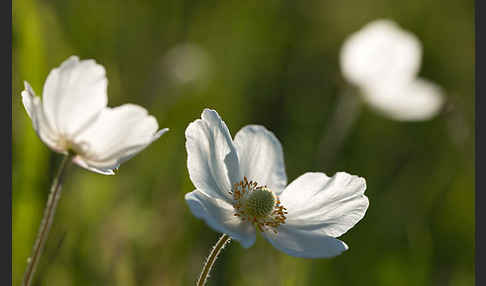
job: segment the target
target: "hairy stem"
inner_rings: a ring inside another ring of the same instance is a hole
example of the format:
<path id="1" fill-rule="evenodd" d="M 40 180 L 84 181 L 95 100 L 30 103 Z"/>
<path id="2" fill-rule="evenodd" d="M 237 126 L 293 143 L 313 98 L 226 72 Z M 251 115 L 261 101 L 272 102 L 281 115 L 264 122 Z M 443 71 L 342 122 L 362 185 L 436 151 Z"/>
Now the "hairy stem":
<path id="1" fill-rule="evenodd" d="M 213 265 L 217 258 L 220 252 L 231 239 L 229 235 L 225 234 L 223 234 L 213 248 L 203 267 L 202 271 L 196 284 L 197 286 L 201 286 L 205 285 L 206 282 Z"/>
<path id="2" fill-rule="evenodd" d="M 66 171 L 72 160 L 73 155 L 69 154 L 64 157 L 60 165 L 56 175 L 53 181 L 42 220 L 40 226 L 39 231 L 33 250 L 32 254 L 28 259 L 28 263 L 26 268 L 22 285 L 27 286 L 31 284 L 37 265 L 49 233 L 53 219 L 61 193 L 62 180 Z"/>

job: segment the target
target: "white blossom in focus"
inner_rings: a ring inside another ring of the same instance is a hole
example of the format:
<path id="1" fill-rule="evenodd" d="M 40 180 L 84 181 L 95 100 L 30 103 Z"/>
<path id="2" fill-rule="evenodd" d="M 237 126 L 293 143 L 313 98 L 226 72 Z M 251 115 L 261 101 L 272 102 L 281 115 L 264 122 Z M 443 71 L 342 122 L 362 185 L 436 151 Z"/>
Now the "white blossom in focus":
<path id="1" fill-rule="evenodd" d="M 323 173 L 309 172 L 302 175 L 288 185 L 281 144 L 274 134 L 261 125 L 250 125 L 243 127 L 232 140 L 229 130 L 216 111 L 205 108 L 200 118 L 189 124 L 186 130 L 187 165 L 190 177 L 196 189 L 184 196 L 194 216 L 202 219 L 216 231 L 227 234 L 247 248 L 255 244 L 256 232 L 260 232 L 274 247 L 292 256 L 311 258 L 334 257 L 349 248 L 343 241 L 336 239 L 347 231 L 363 218 L 369 204 L 368 198 L 364 195 L 367 181 L 363 178 L 339 171 L 332 178 Z"/>
<path id="2" fill-rule="evenodd" d="M 50 72 L 44 84 L 42 101 L 34 92 L 29 83 L 25 82 L 25 89 L 22 93 L 23 104 L 40 139 L 50 148 L 56 152 L 66 154 L 70 152 L 74 153 L 73 162 L 84 168 L 101 174 L 112 175 L 119 165 L 141 151 L 169 129 L 158 130 L 157 120 L 142 107 L 134 104 L 126 104 L 112 108 L 107 106 L 107 81 L 104 67 L 98 64 L 92 59 L 80 61 L 77 56 L 71 56 L 58 67 Z"/>
<path id="3" fill-rule="evenodd" d="M 430 119 L 439 112 L 444 102 L 443 90 L 438 85 L 427 80 L 416 77 L 420 69 L 422 54 L 422 45 L 415 35 L 403 29 L 391 20 L 381 19 L 367 24 L 363 28 L 349 36 L 345 41 L 341 49 L 340 57 L 341 71 L 346 80 L 360 89 L 365 101 L 377 110 L 395 120 L 409 121 Z"/>

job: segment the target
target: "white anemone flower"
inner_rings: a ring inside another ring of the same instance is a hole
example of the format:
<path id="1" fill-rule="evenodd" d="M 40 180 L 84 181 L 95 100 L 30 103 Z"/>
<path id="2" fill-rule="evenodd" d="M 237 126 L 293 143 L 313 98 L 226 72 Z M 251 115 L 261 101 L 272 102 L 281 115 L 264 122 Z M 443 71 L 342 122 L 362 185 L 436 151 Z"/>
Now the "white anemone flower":
<path id="1" fill-rule="evenodd" d="M 216 231 L 227 234 L 247 248 L 253 245 L 256 239 L 256 232 L 260 232 L 274 247 L 292 256 L 310 258 L 333 257 L 348 249 L 346 243 L 335 238 L 345 233 L 363 218 L 370 202 L 365 195 L 366 182 L 363 178 L 339 171 L 332 178 L 323 173 L 312 172 L 306 173 L 287 185 L 287 180 L 281 144 L 274 134 L 261 125 L 250 125 L 243 127 L 232 140 L 229 130 L 216 111 L 205 108 L 200 118 L 189 124 L 185 132 L 188 157 L 187 164 L 190 178 L 197 189 L 184 196 L 194 216 L 202 219 Z"/>
<path id="2" fill-rule="evenodd" d="M 35 94 L 29 83 L 25 81 L 25 89 L 22 93 L 23 104 L 32 121 L 33 127 L 40 138 L 48 147 L 56 152 L 65 154 L 74 153 L 73 162 L 86 169 L 106 175 L 112 175 L 119 165 L 142 150 L 161 136 L 167 129 L 158 130 L 157 120 L 147 112 L 145 108 L 132 104 L 126 104 L 112 108 L 107 106 L 107 80 L 104 67 L 91 59 L 80 61 L 77 56 L 71 56 L 58 67 L 51 70 L 44 84 L 42 100 Z"/>
<path id="3" fill-rule="evenodd" d="M 418 38 L 410 32 L 403 29 L 393 21 L 385 19 L 379 19 L 369 23 L 346 39 L 341 49 L 340 56 L 341 71 L 346 80 L 359 88 L 366 102 L 379 111 L 395 120 L 412 121 L 430 119 L 438 113 L 444 102 L 443 90 L 437 85 L 425 79 L 417 78 L 421 63 L 422 55 L 422 46 Z"/>
<path id="4" fill-rule="evenodd" d="M 392 119 L 400 121 L 418 121 L 431 119 L 438 114 L 443 103 L 443 91 L 441 87 L 434 83 L 422 78 L 418 78 L 414 80 L 402 85 L 387 84 L 367 87 L 363 87 L 363 99 L 378 111 Z"/>
<path id="5" fill-rule="evenodd" d="M 416 76 L 420 68 L 420 64 L 422 55 L 422 47 L 420 42 L 417 37 L 413 34 L 400 28 L 396 23 L 386 19 L 381 19 L 370 22 L 358 31 L 352 34 L 347 38 L 342 46 L 340 55 L 341 67 L 342 72 L 348 81 L 358 86 L 365 86 L 378 84 L 391 81 L 395 83 L 399 81 L 410 81 Z"/>

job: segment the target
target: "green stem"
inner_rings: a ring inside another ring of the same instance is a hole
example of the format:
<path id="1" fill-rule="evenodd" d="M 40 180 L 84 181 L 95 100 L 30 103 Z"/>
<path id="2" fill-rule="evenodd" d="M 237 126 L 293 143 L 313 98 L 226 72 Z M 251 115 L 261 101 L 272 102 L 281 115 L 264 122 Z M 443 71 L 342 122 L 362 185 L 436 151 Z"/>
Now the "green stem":
<path id="1" fill-rule="evenodd" d="M 338 95 L 338 101 L 331 117 L 328 121 L 327 126 L 318 146 L 315 164 L 319 164 L 316 168 L 330 167 L 336 156 L 338 155 L 343 142 L 352 130 L 353 125 L 358 118 L 362 109 L 362 101 L 358 94 L 356 94 L 354 90 L 348 88 Z M 323 162 L 326 166 L 321 166 Z"/>
<path id="2" fill-rule="evenodd" d="M 201 286 L 205 285 L 206 281 L 213 266 L 213 265 L 217 258 L 220 252 L 231 239 L 227 234 L 223 234 L 213 248 L 206 262 L 203 267 L 203 269 L 196 284 L 197 286 Z"/>
<path id="3" fill-rule="evenodd" d="M 58 169 L 56 176 L 53 181 L 42 220 L 40 226 L 39 231 L 33 250 L 31 257 L 29 257 L 27 267 L 24 275 L 23 286 L 28 286 L 31 284 L 34 273 L 46 241 L 52 224 L 53 219 L 61 193 L 62 182 L 65 172 L 72 161 L 73 155 L 70 154 L 65 156 Z"/>

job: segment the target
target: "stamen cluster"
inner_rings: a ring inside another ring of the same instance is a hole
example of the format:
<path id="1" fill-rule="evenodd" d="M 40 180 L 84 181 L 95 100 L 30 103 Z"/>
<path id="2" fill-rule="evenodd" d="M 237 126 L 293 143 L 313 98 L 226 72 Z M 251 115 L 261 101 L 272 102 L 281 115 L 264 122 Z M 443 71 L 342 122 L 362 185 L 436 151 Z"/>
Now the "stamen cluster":
<path id="1" fill-rule="evenodd" d="M 286 208 L 282 206 L 278 196 L 266 186 L 258 186 L 258 183 L 253 181 L 248 181 L 245 176 L 243 181 L 234 184 L 232 191 L 228 192 L 233 196 L 233 205 L 236 212 L 234 215 L 239 217 L 243 221 L 247 221 L 253 224 L 258 230 L 262 232 L 269 229 L 277 233 L 276 228 L 281 224 L 285 223 L 287 213 Z"/>

